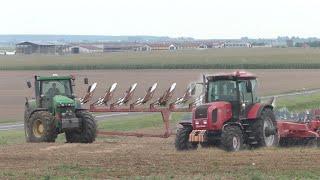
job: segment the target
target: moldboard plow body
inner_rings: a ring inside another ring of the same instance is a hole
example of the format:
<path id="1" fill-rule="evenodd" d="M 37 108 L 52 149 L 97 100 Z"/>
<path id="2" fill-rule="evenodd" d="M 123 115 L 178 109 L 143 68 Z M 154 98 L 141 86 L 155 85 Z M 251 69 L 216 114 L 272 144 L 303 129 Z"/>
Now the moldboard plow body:
<path id="1" fill-rule="evenodd" d="M 154 137 L 167 138 L 174 133 L 172 133 L 170 127 L 170 120 L 172 112 L 191 112 L 197 100 L 193 102 L 192 98 L 195 86 L 194 84 L 188 87 L 184 94 L 180 97 L 175 100 L 172 100 L 173 95 L 176 87 L 176 83 L 174 83 L 158 98 L 154 101 L 150 102 L 153 98 L 158 84 L 154 83 L 151 87 L 148 88 L 144 97 L 133 100 L 133 96 L 137 87 L 137 83 L 132 84 L 122 97 L 119 98 L 112 102 L 113 96 L 115 91 L 117 87 L 117 83 L 113 83 L 107 90 L 104 95 L 105 96 L 99 97 L 96 101 L 89 105 L 89 112 L 96 113 L 129 112 L 161 113 L 164 126 L 164 132 L 160 134 L 141 133 L 135 132 L 106 131 L 99 130 L 97 134 L 104 135 L 126 136 L 147 137 Z M 93 94 L 97 85 L 98 84 L 94 83 L 88 88 L 88 90 L 84 98 L 80 99 L 83 104 L 87 103 L 92 100 Z"/>

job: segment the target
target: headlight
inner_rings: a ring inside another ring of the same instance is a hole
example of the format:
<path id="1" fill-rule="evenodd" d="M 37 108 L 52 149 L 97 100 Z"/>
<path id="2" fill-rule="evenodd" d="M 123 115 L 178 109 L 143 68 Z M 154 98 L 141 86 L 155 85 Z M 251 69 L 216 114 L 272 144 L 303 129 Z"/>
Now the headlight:
<path id="1" fill-rule="evenodd" d="M 70 104 L 59 104 L 59 107 L 71 107 L 75 105 L 68 103 Z"/>

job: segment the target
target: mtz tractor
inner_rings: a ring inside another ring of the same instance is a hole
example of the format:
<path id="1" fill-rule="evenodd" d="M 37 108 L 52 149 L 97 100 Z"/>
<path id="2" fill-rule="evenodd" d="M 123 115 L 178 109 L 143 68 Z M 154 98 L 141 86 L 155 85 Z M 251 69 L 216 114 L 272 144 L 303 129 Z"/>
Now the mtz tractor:
<path id="1" fill-rule="evenodd" d="M 257 85 L 257 81 L 255 76 L 249 73 L 237 71 L 229 74 L 219 74 L 211 76 L 204 76 L 202 85 L 204 93 L 203 103 L 193 109 L 192 116 L 192 121 L 179 122 L 183 127 L 178 129 L 175 142 L 175 146 L 177 150 L 185 150 L 196 149 L 200 143 L 203 147 L 214 145 L 218 145 L 228 151 L 237 151 L 241 149 L 245 146 L 253 147 L 272 146 L 277 145 L 278 139 L 277 124 L 273 110 L 272 101 L 268 103 L 261 103 L 256 94 Z"/>
<path id="2" fill-rule="evenodd" d="M 79 143 L 90 143 L 95 142 L 97 125 L 94 118 L 87 110 L 82 108 L 81 105 L 80 100 L 75 97 L 73 88 L 75 79 L 72 75 L 68 76 L 62 76 L 54 75 L 49 77 L 39 76 L 35 76 L 34 88 L 35 92 L 35 98 L 31 99 L 26 98 L 24 120 L 24 125 L 26 140 L 28 142 L 54 142 L 58 134 L 65 133 L 66 141 L 72 143 L 76 142 Z M 28 88 L 31 88 L 31 82 L 27 81 Z M 85 79 L 85 83 L 89 80 Z"/>

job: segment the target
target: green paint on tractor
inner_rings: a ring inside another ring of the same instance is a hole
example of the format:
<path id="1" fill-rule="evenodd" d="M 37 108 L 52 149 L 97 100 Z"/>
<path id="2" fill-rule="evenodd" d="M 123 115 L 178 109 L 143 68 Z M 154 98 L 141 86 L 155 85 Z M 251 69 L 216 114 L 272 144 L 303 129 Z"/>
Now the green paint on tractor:
<path id="1" fill-rule="evenodd" d="M 97 129 L 95 121 L 92 115 L 86 110 L 81 107 L 80 101 L 74 94 L 74 83 L 75 79 L 73 75 L 67 76 L 62 76 L 54 75 L 52 76 L 35 76 L 34 81 L 35 98 L 26 101 L 25 106 L 25 133 L 27 142 L 54 142 L 58 134 L 65 133 L 67 142 L 73 142 L 90 143 L 94 141 L 96 136 L 96 129 Z M 31 83 L 28 81 L 28 87 L 31 88 Z"/>

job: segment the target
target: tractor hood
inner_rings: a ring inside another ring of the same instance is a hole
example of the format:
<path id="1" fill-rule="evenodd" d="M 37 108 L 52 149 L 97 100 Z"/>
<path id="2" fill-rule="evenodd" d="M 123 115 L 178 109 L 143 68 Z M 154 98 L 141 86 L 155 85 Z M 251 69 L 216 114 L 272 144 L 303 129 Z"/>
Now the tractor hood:
<path id="1" fill-rule="evenodd" d="M 194 109 L 193 110 L 193 119 L 192 123 L 193 125 L 193 129 L 202 130 L 214 130 L 221 129 L 224 123 L 225 122 L 229 120 L 232 116 L 232 107 L 231 103 L 222 101 L 218 101 L 220 102 L 213 102 L 204 104 L 199 106 Z"/>
<path id="2" fill-rule="evenodd" d="M 64 106 L 75 106 L 75 104 L 74 100 L 69 98 L 65 96 L 60 95 L 56 95 L 55 97 L 54 95 L 53 102 L 55 107 Z"/>

